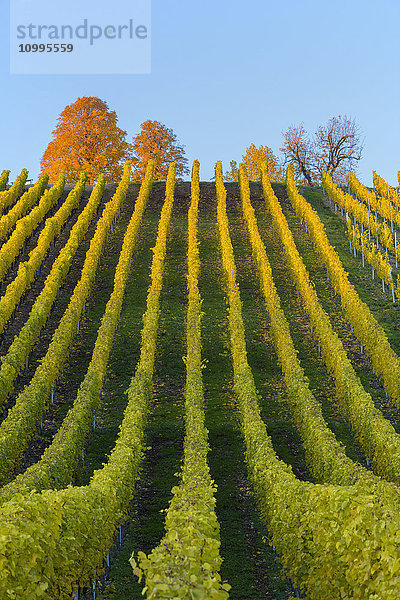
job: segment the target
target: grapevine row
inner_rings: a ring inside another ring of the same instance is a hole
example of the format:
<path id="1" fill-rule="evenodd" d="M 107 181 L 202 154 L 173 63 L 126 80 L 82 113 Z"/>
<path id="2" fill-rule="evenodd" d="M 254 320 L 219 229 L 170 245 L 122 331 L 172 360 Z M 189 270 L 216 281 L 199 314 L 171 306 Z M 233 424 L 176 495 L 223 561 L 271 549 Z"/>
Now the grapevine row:
<path id="1" fill-rule="evenodd" d="M 252 247 L 253 256 L 258 267 L 262 291 L 271 323 L 271 331 L 274 345 L 283 371 L 291 414 L 302 438 L 308 464 L 315 479 L 322 483 L 333 483 L 337 485 L 350 485 L 356 483 L 364 486 L 365 491 L 376 493 L 390 505 L 400 506 L 400 497 L 397 486 L 382 480 L 360 465 L 350 460 L 346 455 L 343 447 L 337 440 L 325 423 L 320 406 L 309 389 L 309 382 L 301 366 L 291 337 L 289 324 L 281 307 L 264 245 L 260 236 L 254 211 L 250 201 L 250 194 L 247 175 L 244 165 L 239 166 L 239 182 L 243 211 Z M 299 264 L 295 259 L 296 252 L 291 233 L 277 223 L 285 221 L 280 206 L 268 182 L 266 170 L 262 166 L 262 174 L 270 201 L 271 211 L 279 216 L 274 223 L 276 228 L 286 230 L 285 249 L 294 270 L 298 267 L 300 275 L 304 274 L 304 265 Z M 312 298 L 315 293 L 309 290 Z"/>
<path id="2" fill-rule="evenodd" d="M 353 249 L 355 257 L 357 251 L 361 253 L 364 267 L 365 259 L 372 268 L 372 280 L 376 271 L 378 277 L 382 280 L 383 291 L 385 291 L 385 282 L 392 291 L 393 301 L 395 301 L 395 293 L 400 299 L 400 281 L 398 277 L 396 289 L 393 281 L 392 268 L 387 254 L 383 254 L 376 248 L 375 244 L 370 242 L 366 232 L 359 229 L 358 225 L 352 225 L 348 216 L 346 221 L 347 231 L 347 235 L 350 245 L 350 249 Z M 397 256 L 400 256 L 400 249 L 397 249 Z"/>
<path id="3" fill-rule="evenodd" d="M 158 546 L 147 556 L 139 551 L 139 569 L 133 556 L 131 562 L 134 572 L 140 579 L 145 575 L 145 590 L 147 598 L 172 599 L 179 597 L 194 597 L 199 600 L 227 600 L 230 586 L 222 583 L 219 573 L 221 562 L 219 551 L 219 526 L 215 511 L 214 488 L 207 462 L 208 442 L 205 424 L 201 355 L 201 299 L 198 287 L 198 276 L 200 265 L 197 237 L 198 205 L 199 201 L 199 163 L 195 160 L 193 167 L 191 193 L 191 203 L 188 219 L 188 288 L 186 377 L 185 404 L 185 424 L 184 457 L 180 485 L 173 488 L 173 496 L 168 509 L 165 522 L 166 532 Z"/>
<path id="4" fill-rule="evenodd" d="M 393 216 L 391 212 L 391 231 L 387 226 L 385 222 L 379 225 L 379 230 L 376 235 L 376 246 L 370 243 L 370 233 L 368 233 L 368 243 L 362 226 L 360 231 L 354 227 L 351 231 L 348 224 L 348 237 L 354 247 L 362 253 L 364 264 L 364 252 L 367 260 L 372 266 L 372 277 L 374 277 L 374 269 L 378 271 L 378 276 L 380 276 L 384 285 L 384 281 L 392 288 L 392 292 L 394 297 L 394 286 L 391 280 L 391 268 L 387 256 L 388 250 L 394 255 L 396 269 L 398 266 L 398 262 L 400 258 L 400 247 L 397 241 L 398 233 L 396 230 L 393 236 Z M 396 224 L 400 225 L 400 217 L 398 212 L 399 206 L 399 198 L 396 191 L 389 187 L 387 183 L 374 172 L 374 182 L 381 195 L 396 204 Z M 363 185 L 359 181 L 353 173 L 349 173 L 349 184 L 353 192 L 360 198 L 369 203 L 373 207 L 374 203 L 378 202 L 376 195 Z M 386 249 L 386 254 L 382 256 L 379 252 L 379 240 Z M 400 300 L 400 279 L 397 279 L 396 294 Z M 381 267 L 381 273 L 377 270 Z"/>
<path id="5" fill-rule="evenodd" d="M 4 240 L 20 218 L 24 216 L 38 201 L 47 185 L 49 177 L 47 174 L 43 174 L 33 186 L 26 191 L 8 212 L 0 217 L 0 240 Z"/>
<path id="6" fill-rule="evenodd" d="M 3 170 L 0 176 L 0 192 L 4 191 L 6 188 L 8 182 L 10 171 L 11 170 Z"/>
<path id="7" fill-rule="evenodd" d="M 40 461 L 30 467 L 26 471 L 0 490 L 0 501 L 3 502 L 12 498 L 15 493 L 34 489 L 38 491 L 66 486 L 71 478 L 75 467 L 82 454 L 93 420 L 94 413 L 99 404 L 102 385 L 104 380 L 108 361 L 121 311 L 124 294 L 130 270 L 130 261 L 137 239 L 142 217 L 152 188 L 154 173 L 154 162 L 150 161 L 135 204 L 135 208 L 126 232 L 114 278 L 114 288 L 106 307 L 98 332 L 91 360 L 85 377 L 80 386 L 73 406 L 69 411 L 50 445 L 45 451 Z"/>
<path id="8" fill-rule="evenodd" d="M 15 180 L 12 186 L 6 191 L 0 191 L 0 215 L 10 206 L 14 204 L 23 192 L 28 174 L 28 170 L 23 169 L 20 174 Z"/>
<path id="9" fill-rule="evenodd" d="M 85 185 L 86 175 L 84 175 L 68 196 L 66 200 L 55 216 L 47 221 L 39 237 L 36 247 L 30 252 L 28 260 L 20 263 L 15 279 L 8 285 L 3 295 L 0 299 L 0 333 L 3 332 L 14 310 L 29 287 L 34 280 L 51 244 L 60 231 L 72 211 L 77 205 L 84 190 Z M 6 250 L 9 243 L 13 241 L 14 233 L 0 251 L 1 257 L 3 248 Z M 3 261 L 5 266 L 7 261 Z"/>
<path id="10" fill-rule="evenodd" d="M 353 328 L 356 336 L 361 341 L 372 361 L 377 375 L 383 378 L 385 389 L 396 405 L 400 407 L 400 360 L 391 347 L 384 331 L 372 314 L 369 308 L 359 297 L 354 287 L 349 281 L 348 276 L 335 249 L 330 244 L 323 226 L 316 212 L 297 190 L 294 180 L 293 169 L 289 164 L 287 171 L 287 186 L 288 196 L 298 217 L 305 220 L 309 234 L 315 245 L 316 249 L 327 269 L 330 279 L 335 290 L 339 295 L 344 309 L 346 318 Z"/>
<path id="11" fill-rule="evenodd" d="M 370 190 L 360 182 L 353 172 L 349 172 L 349 186 L 353 194 L 354 194 L 367 205 L 369 210 L 375 211 L 375 218 L 378 223 L 378 212 L 384 221 L 391 220 L 391 229 L 393 232 L 393 220 L 399 225 L 397 197 L 390 197 L 389 193 L 386 195 L 381 194 L 381 197 L 377 196 L 374 191 Z M 391 203 L 393 201 L 396 205 L 396 215 L 393 214 L 393 209 Z"/>
<path id="12" fill-rule="evenodd" d="M 310 282 L 309 274 L 297 249 L 291 232 L 280 205 L 272 189 L 265 164 L 261 170 L 265 202 L 273 223 L 285 248 L 285 254 L 290 273 L 303 302 L 321 349 L 322 358 L 334 380 L 340 407 L 346 419 L 350 422 L 367 457 L 371 459 L 373 470 L 389 481 L 400 482 L 400 437 L 390 423 L 375 406 L 371 397 L 364 389 L 343 347 L 342 341 L 333 329 L 328 316 L 321 305 L 316 292 Z"/>
<path id="13" fill-rule="evenodd" d="M 223 183 L 221 162 L 216 165 L 217 208 L 222 258 L 228 298 L 228 319 L 231 351 L 234 373 L 234 390 L 237 397 L 246 450 L 246 459 L 250 476 L 263 517 L 266 521 L 285 571 L 297 587 L 306 592 L 308 600 L 338 600 L 345 597 L 354 597 L 355 589 L 359 598 L 382 598 L 394 600 L 400 596 L 400 578 L 396 566 L 400 543 L 397 532 L 400 523 L 395 510 L 384 505 L 378 495 L 368 494 L 356 484 L 352 486 L 315 485 L 297 480 L 291 468 L 277 458 L 259 411 L 257 394 L 251 370 L 248 364 L 239 288 L 236 282 L 236 272 L 226 213 L 226 193 Z"/>
<path id="14" fill-rule="evenodd" d="M 41 222 L 47 213 L 58 201 L 64 189 L 65 179 L 64 175 L 61 174 L 56 184 L 49 189 L 45 191 L 38 205 L 27 215 L 23 218 L 19 219 L 13 232 L 9 239 L 4 243 L 0 249 L 0 280 L 2 280 L 14 260 L 18 255 L 26 240 Z"/>
<path id="15" fill-rule="evenodd" d="M 71 231 L 67 242 L 54 262 L 50 272 L 46 279 L 42 290 L 36 299 L 28 318 L 19 333 L 14 339 L 7 352 L 1 359 L 0 380 L 2 384 L 0 388 L 0 409 L 13 389 L 13 383 L 22 370 L 32 348 L 39 337 L 40 333 L 46 322 L 61 286 L 71 266 L 74 257 L 88 229 L 102 198 L 105 183 L 104 176 L 100 175 L 97 183 L 93 188 L 91 195 L 85 207 Z M 40 236 L 36 247 L 30 254 L 29 260 L 21 265 L 16 278 L 7 288 L 6 292 L 0 300 L 0 331 L 4 328 L 10 315 L 20 297 L 33 279 L 52 241 L 78 202 L 85 185 L 86 174 L 70 193 L 60 209 L 53 218 L 48 220 Z"/>
<path id="16" fill-rule="evenodd" d="M 379 239 L 386 248 L 386 253 L 389 249 L 396 257 L 396 264 L 400 254 L 400 249 L 397 244 L 397 233 L 394 240 L 390 230 L 385 223 L 379 223 L 366 206 L 355 197 L 345 193 L 333 182 L 329 174 L 323 172 L 323 182 L 329 196 L 346 214 L 347 230 L 351 248 L 362 253 L 363 265 L 365 258 L 372 267 L 372 278 L 375 271 L 382 280 L 383 291 L 385 281 L 392 291 L 394 297 L 394 289 L 391 266 L 387 254 L 383 254 L 379 250 Z M 364 193 L 358 181 L 352 173 L 349 177 L 350 186 L 359 194 Z M 366 197 L 372 206 L 371 192 L 367 191 Z M 353 226 L 348 216 L 349 214 L 353 216 L 354 220 Z M 371 239 L 371 234 L 376 240 L 376 245 Z M 361 224 L 361 232 L 357 223 Z"/>
<path id="17" fill-rule="evenodd" d="M 274 283 L 271 267 L 267 256 L 265 246 L 260 236 L 254 210 L 251 204 L 248 177 L 245 167 L 241 164 L 239 168 L 239 183 L 242 202 L 242 208 L 251 244 L 253 256 L 258 268 L 262 292 L 271 322 L 271 330 L 274 346 L 283 371 L 290 410 L 303 441 L 306 453 L 307 461 L 316 480 L 322 482 L 349 485 L 363 477 L 370 483 L 375 479 L 371 473 L 348 458 L 343 447 L 328 428 L 324 420 L 320 406 L 309 388 L 309 381 L 301 366 L 291 337 L 289 325 L 280 304 L 280 300 Z M 282 215 L 277 216 L 278 200 L 274 197 L 269 201 L 275 227 L 279 226 L 276 221 L 282 222 Z M 285 244 L 286 252 L 291 251 L 293 247 L 292 240 L 289 240 L 289 244 Z M 271 191 L 266 183 L 267 193 L 271 196 Z M 304 270 L 298 276 L 304 277 Z M 290 236 L 286 233 L 286 241 Z"/>
<path id="18" fill-rule="evenodd" d="M 388 203 L 392 203 L 396 204 L 396 212 L 398 216 L 398 208 L 400 205 L 400 197 L 397 190 L 388 185 L 386 181 L 378 174 L 373 170 L 373 183 L 376 190 L 383 200 Z"/>
<path id="19" fill-rule="evenodd" d="M 62 317 L 49 345 L 47 352 L 37 369 L 31 381 L 18 396 L 14 405 L 0 427 L 0 482 L 4 483 L 9 480 L 18 460 L 41 421 L 43 413 L 55 383 L 61 372 L 69 351 L 69 347 L 76 332 L 82 311 L 91 289 L 107 234 L 125 198 L 130 178 L 130 161 L 125 164 L 123 176 L 115 194 L 105 207 L 89 247 L 82 270 L 81 277 L 75 288 L 66 311 Z"/>
<path id="20" fill-rule="evenodd" d="M 169 167 L 166 189 L 166 200 L 162 210 L 151 270 L 151 284 L 147 297 L 147 308 L 144 318 L 140 359 L 128 390 L 128 402 L 116 444 L 107 462 L 102 469 L 95 471 L 89 485 L 82 487 L 71 487 L 58 491 L 51 490 L 17 497 L 16 501 L 3 504 L 0 508 L 0 520 L 2 531 L 0 542 L 0 553 L 6 564 L 13 564 L 13 569 L 3 569 L 0 573 L 0 594 L 7 598 L 8 590 L 18 589 L 18 600 L 69 599 L 75 592 L 78 585 L 84 587 L 92 584 L 102 567 L 119 525 L 125 520 L 138 474 L 140 461 L 144 451 L 144 432 L 151 389 L 157 336 L 160 296 L 162 286 L 167 234 L 172 210 L 175 179 L 175 170 L 173 162 Z"/>
<path id="21" fill-rule="evenodd" d="M 397 243 L 397 231 L 394 232 L 394 241 L 391 234 L 393 231 L 393 219 L 391 225 L 391 230 L 387 227 L 386 223 L 380 224 L 379 237 L 386 250 L 389 250 L 396 257 L 396 269 L 397 267 L 397 262 L 400 257 L 400 249 Z M 377 200 L 375 194 L 366 187 L 360 183 L 356 176 L 352 172 L 349 175 L 349 184 L 354 194 L 358 197 L 372 206 Z M 397 223 L 400 224 L 400 218 L 398 215 L 398 211 L 399 203 L 396 206 L 396 215 Z M 375 222 L 379 225 L 376 214 Z M 379 241 L 376 245 L 379 246 Z"/>
<path id="22" fill-rule="evenodd" d="M 357 222 L 368 231 L 368 238 L 370 241 L 371 235 L 378 239 L 381 239 L 386 248 L 391 250 L 394 254 L 394 247 L 391 232 L 386 223 L 387 213 L 384 211 L 383 223 L 378 220 L 377 213 L 378 202 L 376 199 L 375 194 L 360 184 L 354 174 L 350 173 L 349 178 L 349 184 L 355 196 L 346 193 L 337 186 L 327 172 L 323 172 L 322 178 L 324 187 L 332 201 L 339 206 L 342 211 L 342 217 L 345 213 L 353 216 L 355 222 Z M 375 217 L 370 209 L 375 209 Z M 360 199 L 364 200 L 363 203 Z"/>

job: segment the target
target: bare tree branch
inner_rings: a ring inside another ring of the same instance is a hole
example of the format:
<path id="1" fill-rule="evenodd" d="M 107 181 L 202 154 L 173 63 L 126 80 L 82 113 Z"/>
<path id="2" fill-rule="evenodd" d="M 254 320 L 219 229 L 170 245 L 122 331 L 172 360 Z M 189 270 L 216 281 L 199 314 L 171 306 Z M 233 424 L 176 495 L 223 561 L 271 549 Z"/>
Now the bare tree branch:
<path id="1" fill-rule="evenodd" d="M 294 166 L 296 179 L 312 185 L 320 180 L 323 171 L 327 171 L 337 183 L 346 183 L 349 170 L 353 168 L 354 162 L 361 159 L 363 147 L 360 137 L 360 131 L 354 120 L 350 120 L 346 115 L 330 118 L 326 126 L 319 126 L 313 138 L 309 138 L 302 124 L 296 127 L 292 126 L 284 133 L 284 146 L 280 149 L 284 154 L 286 163 L 291 162 Z"/>

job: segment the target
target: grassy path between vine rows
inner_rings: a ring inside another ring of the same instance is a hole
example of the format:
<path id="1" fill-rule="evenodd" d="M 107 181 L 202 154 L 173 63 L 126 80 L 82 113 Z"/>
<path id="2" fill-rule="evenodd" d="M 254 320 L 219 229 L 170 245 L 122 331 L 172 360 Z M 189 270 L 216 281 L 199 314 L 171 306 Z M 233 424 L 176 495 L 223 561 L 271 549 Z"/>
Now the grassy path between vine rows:
<path id="1" fill-rule="evenodd" d="M 291 277 L 284 250 L 278 234 L 272 226 L 263 201 L 257 202 L 253 201 L 258 218 L 258 224 L 261 236 L 266 247 L 268 257 L 271 265 L 274 281 L 280 300 L 283 309 L 290 328 L 292 340 L 298 352 L 298 358 L 303 369 L 310 382 L 310 388 L 313 394 L 320 404 L 324 418 L 338 440 L 344 444 L 348 456 L 354 461 L 366 464 L 362 451 L 352 434 L 350 427 L 338 409 L 334 382 L 328 373 L 324 363 L 319 353 L 318 345 L 312 334 L 310 321 L 303 307 L 301 299 L 296 287 Z M 293 234 L 296 224 L 289 220 L 289 225 Z M 295 243 L 299 242 L 295 235 Z"/>
<path id="2" fill-rule="evenodd" d="M 85 313 L 80 322 L 79 330 L 75 335 L 71 345 L 69 357 L 54 389 L 54 402 L 44 416 L 42 428 L 38 435 L 29 445 L 22 461 L 22 468 L 26 468 L 38 460 L 60 426 L 67 412 L 73 403 L 79 386 L 85 375 L 89 364 L 103 313 L 113 287 L 115 270 L 121 248 L 128 219 L 132 212 L 132 203 L 125 202 L 113 233 L 109 234 L 108 240 L 105 245 L 94 283 L 86 305 Z M 47 351 L 48 346 L 61 318 L 69 303 L 75 287 L 81 276 L 82 267 L 105 202 L 109 201 L 109 194 L 101 202 L 100 208 L 74 258 L 68 276 L 57 297 L 45 327 L 42 331 L 29 359 L 29 368 L 23 372 L 13 396 L 30 380 L 38 363 Z"/>
<path id="3" fill-rule="evenodd" d="M 71 230 L 85 207 L 90 195 L 90 191 L 84 191 L 78 205 L 72 212 L 69 218 L 51 245 L 34 280 L 21 299 L 0 337 L 0 350 L 2 354 L 6 352 L 14 337 L 24 324 L 35 301 L 40 292 L 53 264 L 69 237 Z M 7 287 L 16 277 L 20 264 L 29 260 L 29 253 L 36 247 L 39 236 L 45 226 L 47 219 L 52 217 L 59 209 L 66 200 L 68 193 L 64 192 L 56 206 L 52 208 L 30 237 L 26 240 L 24 248 L 20 252 L 13 265 L 7 272 L 4 278 L 0 283 L 1 295 L 5 293 Z M 79 258 L 90 241 L 103 206 L 110 197 L 110 191 L 106 190 L 103 195 L 98 212 L 94 217 L 86 235 L 75 257 L 65 283 L 74 276 L 74 271 L 78 272 Z M 67 289 L 64 295 L 63 291 L 59 296 L 67 296 Z"/>
<path id="4" fill-rule="evenodd" d="M 216 226 L 216 209 L 215 199 L 209 207 L 203 201 L 200 205 L 200 222 L 199 227 L 201 270 L 199 286 L 203 301 L 203 357 L 206 365 L 203 373 L 207 404 L 206 419 L 211 449 L 209 455 L 211 475 L 217 486 L 216 509 L 220 526 L 222 566 L 220 575 L 231 584 L 230 596 L 231 600 L 287 599 L 290 591 L 288 582 L 281 577 L 281 568 L 269 544 L 267 531 L 260 519 L 249 487 L 244 459 L 245 453 L 234 396 L 232 390 L 233 376 L 227 332 L 227 308 L 222 285 L 221 259 Z M 245 316 L 251 320 L 250 313 Z"/>
<path id="5" fill-rule="evenodd" d="M 227 308 L 223 286 L 216 217 L 215 189 L 211 183 L 201 184 L 199 231 L 201 268 L 199 286 L 203 302 L 202 335 L 206 416 L 210 447 L 208 458 L 212 477 L 217 486 L 216 509 L 220 527 L 222 565 L 221 576 L 231 585 L 230 600 L 287 600 L 292 592 L 289 582 L 282 577 L 280 564 L 268 542 L 268 533 L 259 516 L 247 478 L 244 448 L 232 386 L 233 377 L 228 338 Z M 185 327 L 187 300 L 186 282 L 188 185 L 177 184 L 166 255 L 152 399 L 147 430 L 147 450 L 131 507 L 129 520 L 123 527 L 123 545 L 116 544 L 111 552 L 111 566 L 104 579 L 104 589 L 96 594 L 97 600 L 129 600 L 142 598 L 142 585 L 138 583 L 128 562 L 132 551 L 151 551 L 163 537 L 165 512 L 180 468 L 184 427 Z M 291 466 L 300 479 L 313 481 L 306 464 L 302 445 L 288 412 L 282 374 L 272 342 L 269 319 L 260 290 L 258 276 L 241 210 L 238 187 L 228 184 L 228 215 L 242 301 L 249 363 L 259 392 L 262 415 L 278 455 Z M 153 248 L 166 184 L 156 183 L 145 214 L 132 262 L 132 268 L 102 396 L 103 400 L 81 464 L 74 479 L 76 485 L 86 485 L 94 470 L 101 467 L 114 445 L 127 399 L 125 394 L 139 358 L 143 314 L 145 310 Z M 311 332 L 310 325 L 290 276 L 282 246 L 266 212 L 259 184 L 251 184 L 252 200 L 276 285 L 298 355 L 314 394 L 321 403 L 325 419 L 352 459 L 365 463 L 361 451 L 336 406 L 334 383 L 327 374 Z M 44 423 L 43 431 L 26 454 L 26 465 L 38 459 L 68 409 L 85 374 L 105 306 L 112 289 L 114 274 L 125 230 L 132 212 L 139 185 L 133 184 L 130 189 L 114 234 L 109 238 L 79 332 L 73 345 L 69 363 L 56 389 L 55 404 Z M 343 317 L 339 301 L 326 277 L 326 273 L 305 231 L 290 208 L 283 186 L 275 186 L 299 250 L 314 282 L 318 295 L 365 386 L 381 409 L 397 423 L 398 412 L 391 407 L 360 346 Z M 386 329 L 396 352 L 400 352 L 398 305 L 393 306 L 390 298 L 350 254 L 344 234 L 345 226 L 321 201 L 315 192 L 305 192 L 325 223 L 328 236 L 340 255 L 352 281 L 379 321 Z M 71 271 L 71 280 L 63 289 L 28 370 L 20 380 L 23 385 L 68 303 L 87 249 L 88 239 L 80 249 Z M 79 597 L 88 600 L 93 595 L 89 592 Z"/>
<path id="6" fill-rule="evenodd" d="M 164 526 L 164 512 L 171 498 L 171 491 L 177 480 L 175 474 L 179 471 L 184 433 L 183 410 L 183 394 L 185 374 L 183 358 L 185 353 L 184 324 L 186 309 L 186 241 L 187 221 L 186 212 L 174 206 L 168 239 L 163 286 L 161 297 L 161 305 L 152 398 L 146 436 L 148 447 L 132 504 L 130 520 L 125 527 L 122 547 L 116 552 L 103 595 L 103 599 L 142 599 L 142 587 L 133 574 L 129 561 L 131 553 L 141 551 L 148 553 L 157 545 L 163 534 Z M 152 254 L 150 250 L 155 244 L 159 211 L 149 210 L 150 232 L 155 238 L 146 242 L 145 258 L 141 264 L 147 266 L 145 280 L 136 278 L 134 287 L 127 292 L 126 306 L 129 314 L 133 309 L 136 313 L 136 290 L 144 293 L 140 314 L 144 314 Z M 141 315 L 137 334 L 140 347 Z"/>
<path id="7" fill-rule="evenodd" d="M 209 430 L 210 451 L 209 458 L 211 474 L 217 485 L 217 514 L 221 527 L 222 578 L 232 585 L 231 600 L 287 599 L 290 591 L 288 582 L 281 577 L 281 568 L 268 542 L 266 529 L 259 519 L 248 485 L 244 461 L 244 451 L 232 391 L 230 356 L 226 336 L 226 305 L 223 293 L 216 280 L 216 274 L 220 272 L 220 259 L 216 226 L 215 202 L 212 206 L 201 200 L 199 230 L 201 267 L 199 286 L 203 301 L 202 341 L 204 358 L 206 367 L 203 372 L 206 398 L 206 425 Z M 187 352 L 184 346 L 186 303 L 187 204 L 181 201 L 173 214 L 173 223 L 169 239 L 164 286 L 161 298 L 161 311 L 152 409 L 147 429 L 148 451 L 132 505 L 131 520 L 124 529 L 124 539 L 121 550 L 115 551 L 113 561 L 102 598 L 108 600 L 141 599 L 142 585 L 138 585 L 128 562 L 131 552 L 141 550 L 148 552 L 157 545 L 163 534 L 165 510 L 171 497 L 171 488 L 178 482 L 174 474 L 178 472 L 181 459 L 183 435 L 183 412 L 184 366 L 182 356 Z"/>
<path id="8" fill-rule="evenodd" d="M 6 354 L 14 338 L 18 334 L 28 318 L 30 312 L 58 255 L 68 240 L 71 230 L 79 217 L 87 202 L 89 194 L 85 193 L 85 197 L 74 211 L 47 253 L 39 271 L 31 285 L 21 299 L 0 337 L 1 341 L 0 350 L 2 355 Z M 29 364 L 17 380 L 13 397 L 22 389 L 31 378 L 38 363 L 38 359 L 44 354 L 49 340 L 59 321 L 63 308 L 69 300 L 71 292 L 79 275 L 79 271 L 82 266 L 86 250 L 93 234 L 97 218 L 95 218 L 74 258 L 69 272 L 60 290 L 46 325 L 29 358 Z M 19 264 L 29 259 L 29 251 L 35 248 L 38 236 L 35 235 L 28 240 L 26 250 L 22 251 L 17 259 L 16 266 L 7 273 L 3 281 L 2 294 L 6 291 L 7 285 L 13 281 L 17 273 Z M 12 397 L 8 403 L 7 408 L 13 403 Z M 63 194 L 63 201 L 67 197 Z"/>
<path id="9" fill-rule="evenodd" d="M 260 288 L 260 282 L 257 267 L 253 259 L 251 246 L 241 209 L 240 198 L 231 201 L 228 215 L 230 223 L 230 233 L 234 251 L 237 271 L 237 279 L 241 296 L 248 354 L 248 361 L 253 373 L 256 386 L 261 395 L 261 415 L 267 426 L 267 430 L 271 438 L 276 452 L 281 459 L 292 466 L 294 472 L 299 479 L 312 481 L 312 477 L 308 470 L 301 440 L 291 420 L 285 399 L 286 392 L 282 373 L 274 347 L 270 329 L 270 320 Z M 267 250 L 277 253 L 276 240 L 267 239 Z"/>

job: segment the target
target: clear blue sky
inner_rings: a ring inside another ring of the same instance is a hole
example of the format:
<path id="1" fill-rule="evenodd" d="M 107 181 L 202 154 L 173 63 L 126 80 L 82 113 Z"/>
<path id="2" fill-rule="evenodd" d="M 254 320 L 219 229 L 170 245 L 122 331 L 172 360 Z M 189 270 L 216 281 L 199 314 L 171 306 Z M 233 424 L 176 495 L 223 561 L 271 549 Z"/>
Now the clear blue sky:
<path id="1" fill-rule="evenodd" d="M 140 75 L 9 75 L 9 37 L 8 0 L 0 0 L 3 9 L 0 30 L 0 108 L 1 122 L 0 169 L 11 168 L 13 177 L 25 166 L 33 177 L 37 177 L 41 157 L 50 139 L 58 117 L 63 108 L 81 96 L 99 96 L 118 114 L 120 127 L 128 132 L 129 140 L 138 133 L 142 122 L 148 119 L 160 121 L 173 129 L 181 143 L 185 145 L 189 162 L 198 157 L 201 164 L 201 179 L 210 179 L 216 160 L 222 160 L 226 169 L 231 159 L 239 160 L 250 143 L 268 145 L 277 155 L 282 144 L 282 133 L 289 125 L 302 123 L 311 132 L 334 115 L 345 114 L 357 120 L 365 139 L 363 158 L 359 167 L 360 179 L 369 186 L 370 182 L 373 168 L 393 185 L 397 185 L 397 172 L 400 168 L 399 139 L 400 70 L 399 47 L 400 0 L 337 0 L 333 2 L 318 0 L 249 0 L 245 1 L 200 0 L 153 0 L 151 25 L 152 53 L 151 74 Z M 129 0 L 107 0 L 116 18 L 119 10 L 129 4 Z"/>

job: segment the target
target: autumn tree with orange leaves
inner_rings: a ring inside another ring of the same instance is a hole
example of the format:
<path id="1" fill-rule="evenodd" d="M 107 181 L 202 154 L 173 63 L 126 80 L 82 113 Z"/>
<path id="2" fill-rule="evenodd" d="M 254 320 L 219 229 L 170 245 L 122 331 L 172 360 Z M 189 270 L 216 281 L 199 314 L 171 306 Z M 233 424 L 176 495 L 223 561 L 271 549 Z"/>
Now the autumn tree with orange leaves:
<path id="1" fill-rule="evenodd" d="M 133 168 L 133 178 L 141 180 L 144 176 L 147 164 L 149 160 L 155 160 L 155 179 L 164 180 L 167 178 L 168 167 L 171 162 L 175 162 L 175 172 L 178 178 L 189 173 L 184 151 L 184 147 L 178 143 L 176 135 L 172 129 L 168 128 L 163 124 L 157 121 L 148 120 L 141 124 L 141 132 L 133 138 L 133 150 L 137 159 Z"/>
<path id="2" fill-rule="evenodd" d="M 50 179 L 50 183 L 54 183 L 61 172 L 65 173 L 67 183 L 75 183 L 78 179 L 81 171 L 86 171 L 88 176 L 88 182 L 93 183 L 100 173 L 104 173 L 106 182 L 114 182 L 119 180 L 122 175 L 123 167 L 125 161 L 132 158 L 132 147 L 126 140 L 127 133 L 117 126 L 117 117 L 115 111 L 110 111 L 106 102 L 96 97 L 80 97 L 61 112 L 56 128 L 52 133 L 53 137 L 46 149 L 41 161 L 42 172 L 48 172 Z"/>
<path id="3" fill-rule="evenodd" d="M 269 147 L 261 145 L 257 148 L 253 143 L 246 149 L 246 153 L 242 156 L 242 160 L 247 170 L 249 180 L 254 181 L 260 181 L 261 175 L 260 166 L 262 162 L 266 162 L 270 180 L 274 182 L 283 182 L 283 173 L 279 163 L 278 159 Z M 238 181 L 238 166 L 236 161 L 232 160 L 230 163 L 230 169 L 226 171 L 224 176 L 226 181 Z"/>
<path id="4" fill-rule="evenodd" d="M 285 162 L 293 164 L 297 181 L 313 185 L 320 182 L 323 171 L 327 171 L 335 182 L 343 185 L 347 183 L 349 170 L 354 169 L 355 163 L 361 159 L 362 149 L 359 129 L 354 120 L 350 120 L 346 115 L 336 117 L 332 117 L 325 126 L 319 126 L 313 138 L 309 137 L 302 124 L 298 126 L 291 126 L 284 134 L 284 144 L 281 150 L 285 157 Z"/>

